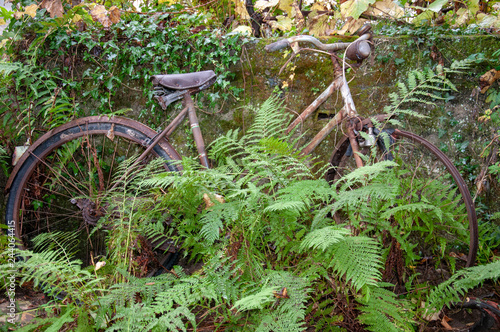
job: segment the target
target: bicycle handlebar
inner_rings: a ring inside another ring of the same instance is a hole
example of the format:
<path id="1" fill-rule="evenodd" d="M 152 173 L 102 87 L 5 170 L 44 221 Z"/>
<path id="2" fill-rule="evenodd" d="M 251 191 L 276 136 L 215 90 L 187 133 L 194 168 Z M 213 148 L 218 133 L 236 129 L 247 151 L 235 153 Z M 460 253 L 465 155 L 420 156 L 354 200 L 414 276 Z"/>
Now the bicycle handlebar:
<path id="1" fill-rule="evenodd" d="M 281 50 L 284 48 L 288 47 L 290 43 L 289 43 L 288 39 L 283 39 L 276 42 L 266 45 L 264 49 L 269 53 Z"/>
<path id="2" fill-rule="evenodd" d="M 313 44 L 317 49 L 325 51 L 337 51 L 342 50 L 347 48 L 351 45 L 356 46 L 352 56 L 347 55 L 349 59 L 354 60 L 360 60 L 365 58 L 369 55 L 371 47 L 367 41 L 371 37 L 371 33 L 366 33 L 361 36 L 355 41 L 349 43 L 343 42 L 328 44 L 324 44 L 314 37 L 310 36 L 302 35 L 291 37 L 287 39 L 283 39 L 268 45 L 263 48 L 268 52 L 273 52 L 281 50 L 286 47 L 293 43 L 304 42 L 308 42 Z"/>

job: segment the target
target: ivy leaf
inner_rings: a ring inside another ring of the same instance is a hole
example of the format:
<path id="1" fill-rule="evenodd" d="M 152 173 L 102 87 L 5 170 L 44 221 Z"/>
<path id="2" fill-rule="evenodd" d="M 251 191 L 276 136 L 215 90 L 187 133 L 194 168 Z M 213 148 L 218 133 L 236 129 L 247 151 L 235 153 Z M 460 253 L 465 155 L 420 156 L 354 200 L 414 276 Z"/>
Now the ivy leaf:
<path id="1" fill-rule="evenodd" d="M 112 77 L 106 81 L 105 84 L 105 85 L 108 90 L 112 90 L 113 88 L 113 82 L 114 78 Z"/>
<path id="2" fill-rule="evenodd" d="M 343 17 L 353 17 L 354 19 L 358 19 L 362 13 L 366 11 L 369 7 L 370 5 L 375 3 L 377 1 L 375 0 L 349 0 L 341 4 L 341 12 Z"/>
<path id="3" fill-rule="evenodd" d="M 278 17 L 277 15 L 277 21 L 270 21 L 270 24 L 273 29 L 277 29 L 283 31 L 287 31 L 291 30 L 293 21 L 288 17 L 284 17 L 286 16 L 279 15 Z"/>
<path id="4" fill-rule="evenodd" d="M 438 13 L 442 8 L 448 1 L 449 0 L 437 0 L 435 1 L 429 5 L 427 9 L 432 11 L 436 13 Z"/>
<path id="5" fill-rule="evenodd" d="M 279 9 L 287 13 L 288 15 L 288 17 L 292 17 L 292 6 L 293 0 L 282 0 L 280 1 L 279 2 Z"/>

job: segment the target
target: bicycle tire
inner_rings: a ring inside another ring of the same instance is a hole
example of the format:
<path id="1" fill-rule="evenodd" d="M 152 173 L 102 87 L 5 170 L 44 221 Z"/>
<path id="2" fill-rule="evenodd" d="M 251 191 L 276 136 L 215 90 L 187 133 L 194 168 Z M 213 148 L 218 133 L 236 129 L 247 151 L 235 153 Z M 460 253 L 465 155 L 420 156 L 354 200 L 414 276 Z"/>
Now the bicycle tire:
<path id="1" fill-rule="evenodd" d="M 440 150 L 422 137 L 406 131 L 395 129 L 392 135 L 395 139 L 390 148 L 385 151 L 378 150 L 375 162 L 387 156 L 388 152 L 398 153 L 394 160 L 398 162 L 401 178 L 412 176 L 411 180 L 412 186 L 419 183 L 420 179 L 425 180 L 421 188 L 410 188 L 414 193 L 420 191 L 419 202 L 427 194 L 432 195 L 431 188 L 436 187 L 432 183 L 438 183 L 441 187 L 440 197 L 448 197 L 442 193 L 447 190 L 454 198 L 446 204 L 454 204 L 446 211 L 451 211 L 456 208 L 453 219 L 463 225 L 468 234 L 467 239 L 454 233 L 460 230 L 451 228 L 445 224 L 449 219 L 443 221 L 444 225 L 435 225 L 445 230 L 441 241 L 447 241 L 448 247 L 455 249 L 458 241 L 458 246 L 467 247 L 466 267 L 474 266 L 478 248 L 478 223 L 473 201 L 464 180 L 450 159 Z M 332 167 L 327 173 L 326 178 L 331 183 L 337 181 L 345 174 L 356 167 L 354 158 L 345 156 L 350 145 L 348 137 L 344 137 L 337 145 L 329 161 Z M 417 201 L 413 197 L 408 199 L 409 204 Z M 427 252 L 419 255 L 421 256 L 433 254 Z M 463 212 L 464 206 L 467 211 L 466 216 Z M 439 247 L 443 249 L 443 243 Z"/>
<path id="2" fill-rule="evenodd" d="M 90 209 L 83 209 L 70 201 L 75 198 L 93 200 L 97 197 L 103 199 L 113 183 L 112 179 L 117 171 L 119 162 L 133 156 L 138 156 L 157 135 L 156 131 L 136 121 L 120 117 L 94 116 L 79 119 L 69 122 L 44 134 L 25 152 L 13 171 L 7 183 L 8 197 L 6 209 L 6 221 L 14 220 L 15 234 L 21 242 L 20 248 L 32 248 L 31 241 L 36 235 L 56 231 L 70 231 L 82 229 L 89 217 L 82 214 Z M 172 162 L 181 158 L 164 137 L 152 150 L 146 159 L 160 157 L 165 160 L 163 168 L 168 171 L 180 171 L 180 166 Z M 85 265 L 90 265 L 89 252 L 81 252 L 80 257 Z M 88 251 L 88 242 L 84 247 L 83 251 Z M 93 217 L 98 219 L 99 215 Z"/>

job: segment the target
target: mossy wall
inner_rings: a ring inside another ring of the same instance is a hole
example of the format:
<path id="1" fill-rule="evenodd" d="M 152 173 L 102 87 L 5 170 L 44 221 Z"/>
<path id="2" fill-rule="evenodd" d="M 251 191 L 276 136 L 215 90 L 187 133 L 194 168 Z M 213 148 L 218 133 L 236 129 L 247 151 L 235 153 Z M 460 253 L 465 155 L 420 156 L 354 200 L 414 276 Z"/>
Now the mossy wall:
<path id="1" fill-rule="evenodd" d="M 241 58 L 241 62 L 232 69 L 236 76 L 232 84 L 244 90 L 238 99 L 223 104 L 216 115 L 200 114 L 200 121 L 207 143 L 230 129 L 239 128 L 246 129 L 251 122 L 254 108 L 274 93 L 278 93 L 290 114 L 295 116 L 311 103 L 332 81 L 333 69 L 328 56 L 311 53 L 303 53 L 292 61 L 279 73 L 286 60 L 283 53 L 266 54 L 263 47 L 272 41 L 258 40 L 245 45 Z M 439 60 L 447 67 L 452 61 L 468 58 L 471 54 L 484 53 L 487 58 L 500 48 L 499 36 L 455 36 L 426 39 L 419 37 L 375 38 L 375 51 L 358 70 L 349 70 L 347 76 L 356 107 L 361 116 L 379 114 L 389 102 L 389 94 L 394 91 L 397 81 L 406 79 L 409 71 L 426 67 L 434 67 Z M 446 101 L 437 101 L 435 107 L 412 105 L 414 111 L 426 115 L 425 119 L 410 118 L 402 119 L 406 129 L 426 138 L 439 147 L 453 160 L 468 182 L 472 191 L 483 160 L 480 156 L 482 150 L 492 137 L 492 128 L 479 122 L 478 118 L 489 107 L 485 102 L 486 96 L 478 93 L 479 76 L 497 64 L 484 62 L 472 66 L 467 73 L 450 77 L 458 91 L 449 94 Z M 343 105 L 340 93 L 335 93 L 300 128 L 305 143 L 315 135 Z M 313 153 L 322 160 L 328 160 L 339 137 L 340 129 L 337 134 L 333 133 L 319 145 Z M 492 209 L 497 210 L 496 198 L 500 192 L 498 187 L 492 186 L 485 200 Z M 173 140 L 185 152 L 184 143 L 189 141 L 183 132 Z"/>
<path id="2" fill-rule="evenodd" d="M 265 54 L 264 46 L 273 41 L 261 39 L 245 44 L 240 63 L 231 68 L 235 76 L 232 85 L 244 90 L 239 96 L 220 103 L 215 109 L 207 110 L 209 114 L 198 112 L 204 137 L 207 144 L 230 129 L 241 128 L 244 132 L 251 124 L 255 108 L 274 93 L 279 94 L 287 111 L 295 116 L 315 99 L 317 95 L 332 82 L 333 69 L 328 56 L 305 52 L 290 62 L 280 75 L 278 73 L 287 60 L 282 53 Z M 375 38 L 375 50 L 359 69 L 349 70 L 347 76 L 357 109 L 362 117 L 380 113 L 389 102 L 388 95 L 393 91 L 398 80 L 404 80 L 410 70 L 426 67 L 432 67 L 441 59 L 446 66 L 452 61 L 466 58 L 472 54 L 483 53 L 488 57 L 500 47 L 499 36 L 456 36 L 425 39 L 421 37 Z M 436 107 L 414 107 L 415 111 L 428 116 L 424 119 L 409 118 L 404 120 L 404 128 L 426 138 L 445 151 L 450 158 L 457 164 L 473 189 L 475 176 L 479 173 L 482 160 L 479 156 L 486 143 L 491 139 L 491 128 L 478 122 L 477 118 L 489 107 L 485 103 L 485 96 L 477 93 L 479 76 L 497 64 L 484 63 L 473 66 L 469 72 L 452 78 L 453 83 L 457 86 L 458 92 L 451 94 L 447 102 L 438 102 Z M 172 106 L 166 111 L 163 123 L 158 123 L 146 118 L 137 118 L 144 113 L 146 100 L 136 82 L 127 82 L 118 91 L 115 98 L 115 109 L 130 108 L 127 116 L 149 124 L 154 128 L 165 127 L 165 121 L 178 112 L 179 106 Z M 305 142 L 315 135 L 343 105 L 340 93 L 335 93 L 300 128 Z M 185 124 L 170 139 L 181 154 L 196 156 L 194 142 L 189 133 L 189 127 Z M 319 145 L 314 154 L 324 161 L 328 160 L 339 137 L 340 129 L 337 134 L 333 133 Z M 488 206 L 494 208 L 499 189 L 493 185 L 487 195 Z M 87 109 L 95 109 L 96 104 L 90 100 L 80 101 Z M 201 94 L 196 101 L 202 111 L 205 103 Z"/>
<path id="3" fill-rule="evenodd" d="M 302 54 L 294 60 L 278 75 L 279 71 L 286 61 L 282 53 L 267 54 L 262 48 L 271 41 L 261 40 L 246 45 L 240 63 L 232 69 L 237 76 L 232 84 L 244 89 L 238 100 L 225 103 L 218 114 L 211 116 L 201 114 L 202 126 L 208 141 L 230 129 L 237 128 L 247 128 L 252 119 L 252 109 L 274 93 L 278 93 L 283 100 L 286 108 L 292 114 L 297 114 L 313 101 L 331 82 L 333 73 L 331 62 L 327 56 L 311 53 Z M 357 71 L 350 70 L 347 76 L 356 107 L 361 116 L 366 116 L 380 113 L 389 102 L 388 95 L 394 91 L 397 80 L 405 80 L 409 71 L 415 69 L 434 66 L 436 62 L 431 58 L 432 44 L 440 52 L 445 66 L 455 59 L 460 60 L 479 52 L 484 53 L 487 57 L 500 48 L 499 38 L 493 36 L 454 36 L 428 41 L 408 37 L 396 38 L 375 38 L 375 52 Z M 450 157 L 456 157 L 454 140 L 458 139 L 456 133 L 469 137 L 472 143 L 483 130 L 488 138 L 491 132 L 477 122 L 477 117 L 488 108 L 484 101 L 486 96 L 477 93 L 479 76 L 491 68 L 491 64 L 484 63 L 473 67 L 466 74 L 452 77 L 452 81 L 456 86 L 459 92 L 452 93 L 446 102 L 437 102 L 437 107 L 426 107 L 415 105 L 414 110 L 427 116 L 427 119 L 405 119 L 406 129 L 428 138 L 438 146 L 447 145 Z M 339 110 L 343 105 L 340 93 L 335 93 L 320 109 L 305 122 L 301 129 L 309 139 L 328 122 L 330 116 Z M 324 141 L 317 149 L 316 153 L 326 158 L 333 148 L 336 139 L 331 138 Z M 476 156 L 480 153 L 469 144 L 468 154 Z M 284 82 L 288 82 L 288 87 L 283 87 Z M 479 145 L 485 142 L 481 140 Z"/>

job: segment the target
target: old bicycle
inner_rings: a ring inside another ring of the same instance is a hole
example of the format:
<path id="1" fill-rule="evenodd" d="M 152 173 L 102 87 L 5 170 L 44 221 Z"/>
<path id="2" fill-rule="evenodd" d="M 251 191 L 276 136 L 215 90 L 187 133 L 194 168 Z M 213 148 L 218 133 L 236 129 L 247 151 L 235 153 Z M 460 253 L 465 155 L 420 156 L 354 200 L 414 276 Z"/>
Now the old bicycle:
<path id="1" fill-rule="evenodd" d="M 165 129 L 159 133 L 137 121 L 121 117 L 96 116 L 77 119 L 48 132 L 38 139 L 24 154 L 14 169 L 8 181 L 6 189 L 9 194 L 6 212 L 6 221 L 14 220 L 16 235 L 25 247 L 30 247 L 30 240 L 41 233 L 84 228 L 97 224 L 98 220 L 107 213 L 102 203 L 108 191 L 113 189 L 112 179 L 120 162 L 137 154 L 136 163 L 146 163 L 153 158 L 162 157 L 165 161 L 164 167 L 166 171 L 181 171 L 180 164 L 173 161 L 182 159 L 167 139 L 187 117 L 192 131 L 200 162 L 205 167 L 210 167 L 192 96 L 215 83 L 216 76 L 213 71 L 168 75 L 157 75 L 153 77 L 156 98 L 164 110 L 172 103 L 181 100 L 184 107 Z M 332 167 L 326 176 L 332 182 L 356 167 L 362 167 L 363 159 L 380 160 L 393 159 L 399 162 L 401 176 L 410 186 L 407 202 L 411 204 L 429 194 L 452 207 L 447 211 L 454 211 L 440 220 L 443 246 L 460 238 L 468 248 L 467 267 L 474 264 L 477 248 L 477 221 L 472 200 L 465 184 L 451 161 L 438 149 L 421 137 L 402 130 L 376 127 L 385 120 L 385 116 L 362 119 L 357 112 L 339 59 L 334 53 L 345 49 L 348 58 L 361 61 L 371 53 L 371 32 L 366 27 L 355 42 L 324 44 L 310 36 L 296 36 L 268 45 L 265 50 L 276 51 L 291 46 L 295 53 L 301 52 L 300 43 L 311 43 L 318 49 L 330 54 L 335 72 L 335 81 L 289 126 L 290 131 L 306 118 L 336 90 L 340 90 L 345 106 L 312 141 L 301 152 L 308 154 L 335 128 L 345 122 L 347 128 L 346 135 L 335 148 L 330 161 Z M 160 249 L 173 251 L 177 248 L 164 241 Z M 459 229 L 449 228 L 446 224 L 451 220 L 463 226 Z M 96 245 L 89 240 L 86 251 L 97 251 Z M 436 193 L 434 183 L 438 183 L 440 188 Z"/>

